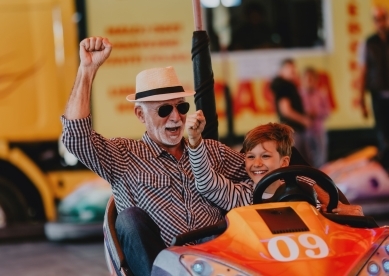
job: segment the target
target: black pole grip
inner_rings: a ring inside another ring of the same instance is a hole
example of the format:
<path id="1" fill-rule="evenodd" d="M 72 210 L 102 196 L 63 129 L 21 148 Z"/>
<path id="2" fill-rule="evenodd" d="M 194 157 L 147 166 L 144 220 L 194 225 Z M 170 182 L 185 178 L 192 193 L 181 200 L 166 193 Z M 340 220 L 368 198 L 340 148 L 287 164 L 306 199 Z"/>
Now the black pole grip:
<path id="1" fill-rule="evenodd" d="M 202 138 L 218 140 L 218 120 L 216 110 L 214 87 L 214 77 L 212 68 L 209 44 L 209 38 L 206 31 L 193 31 L 192 48 L 192 58 L 194 78 L 194 86 L 196 93 L 194 96 L 196 110 L 202 110 L 206 120 L 206 125 L 202 134 Z"/>

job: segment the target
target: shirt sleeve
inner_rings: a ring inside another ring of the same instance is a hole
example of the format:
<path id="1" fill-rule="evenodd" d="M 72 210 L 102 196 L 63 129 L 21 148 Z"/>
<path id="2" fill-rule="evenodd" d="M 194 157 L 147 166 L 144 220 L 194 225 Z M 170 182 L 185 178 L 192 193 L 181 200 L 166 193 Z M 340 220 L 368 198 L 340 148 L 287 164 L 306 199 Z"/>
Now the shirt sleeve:
<path id="1" fill-rule="evenodd" d="M 112 184 L 124 173 L 125 166 L 124 153 L 123 148 L 125 147 L 121 143 L 120 139 L 107 139 L 92 130 L 92 126 L 91 116 L 89 115 L 88 117 L 74 120 L 69 120 L 62 116 L 61 117 L 61 121 L 63 126 L 62 141 L 67 150 L 74 155 L 87 167 Z"/>
<path id="2" fill-rule="evenodd" d="M 312 179 L 308 177 L 302 176 L 297 176 L 297 180 L 300 181 L 304 182 L 312 186 L 316 185 L 317 183 Z M 320 201 L 317 199 L 316 200 L 316 209 L 319 210 L 321 209 L 321 205 L 322 205 Z M 317 198 L 317 191 L 314 188 L 314 191 L 316 195 Z"/>
<path id="3" fill-rule="evenodd" d="M 284 98 L 288 98 L 289 100 L 289 92 L 290 88 L 288 88 L 287 84 L 285 81 L 278 77 L 277 77 L 271 82 L 270 87 L 274 94 L 275 98 L 275 99 L 277 102 L 281 99 Z"/>
<path id="4" fill-rule="evenodd" d="M 204 142 L 202 140 L 198 147 L 195 149 L 188 148 L 189 157 L 195 180 L 196 189 L 206 198 L 221 208 L 228 211 L 233 208 L 248 205 L 252 203 L 253 187 L 246 178 L 246 182 L 235 183 L 221 174 L 215 172 L 211 165 Z"/>
<path id="5" fill-rule="evenodd" d="M 244 182 L 248 180 L 249 177 L 245 169 L 244 156 L 243 154 L 217 141 L 216 145 L 219 152 L 220 152 L 221 158 L 220 162 L 222 163 L 220 167 L 221 167 L 221 171 L 216 171 L 234 183 Z M 210 151 L 205 151 L 208 152 Z"/>

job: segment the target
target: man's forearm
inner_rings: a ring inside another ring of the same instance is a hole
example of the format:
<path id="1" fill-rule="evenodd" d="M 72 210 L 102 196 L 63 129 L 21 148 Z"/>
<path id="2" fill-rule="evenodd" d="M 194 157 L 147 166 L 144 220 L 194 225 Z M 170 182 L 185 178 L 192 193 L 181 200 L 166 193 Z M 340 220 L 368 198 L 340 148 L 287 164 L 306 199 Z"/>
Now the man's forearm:
<path id="1" fill-rule="evenodd" d="M 359 84 L 358 82 L 359 88 L 359 93 L 361 101 L 364 101 L 365 92 L 365 88 L 366 72 L 366 68 L 365 66 L 361 66 L 360 68 L 359 77 Z"/>
<path id="2" fill-rule="evenodd" d="M 66 107 L 64 115 L 68 120 L 79 119 L 87 117 L 90 113 L 90 104 L 92 83 L 97 71 L 97 68 L 82 68 L 80 67 L 77 74 L 76 80 L 69 99 Z"/>
<path id="3" fill-rule="evenodd" d="M 307 126 L 309 125 L 309 121 L 308 117 L 303 114 L 301 114 L 297 112 L 292 108 L 290 100 L 285 98 L 282 98 L 279 102 L 278 104 L 281 115 L 289 119 L 294 121 L 299 122 L 304 125 Z"/>

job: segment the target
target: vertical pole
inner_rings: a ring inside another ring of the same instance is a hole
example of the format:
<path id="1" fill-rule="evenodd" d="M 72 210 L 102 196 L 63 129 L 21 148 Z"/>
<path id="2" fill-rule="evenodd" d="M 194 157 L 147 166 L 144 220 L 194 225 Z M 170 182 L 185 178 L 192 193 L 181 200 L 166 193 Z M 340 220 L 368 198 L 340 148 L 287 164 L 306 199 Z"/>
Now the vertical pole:
<path id="1" fill-rule="evenodd" d="M 192 0 L 193 12 L 194 19 L 195 31 L 199 31 L 203 30 L 202 21 L 201 9 L 201 5 L 200 0 Z"/>
<path id="2" fill-rule="evenodd" d="M 214 81 L 209 46 L 209 38 L 205 30 L 203 29 L 200 0 L 192 0 L 195 29 L 193 33 L 192 44 L 192 57 L 194 80 L 194 87 L 196 92 L 194 96 L 195 106 L 196 104 L 196 110 L 202 110 L 206 119 L 206 125 L 202 134 L 203 138 L 218 140 L 218 122 L 215 99 L 214 86 Z"/>

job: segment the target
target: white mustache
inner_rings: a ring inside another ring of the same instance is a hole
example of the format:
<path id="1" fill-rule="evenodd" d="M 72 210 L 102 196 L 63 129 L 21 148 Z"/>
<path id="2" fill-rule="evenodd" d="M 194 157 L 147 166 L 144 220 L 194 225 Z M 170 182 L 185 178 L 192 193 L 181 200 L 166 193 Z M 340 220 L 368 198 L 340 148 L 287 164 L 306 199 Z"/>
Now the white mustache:
<path id="1" fill-rule="evenodd" d="M 182 124 L 179 124 L 175 125 L 165 125 L 166 128 L 178 128 L 182 126 Z"/>

